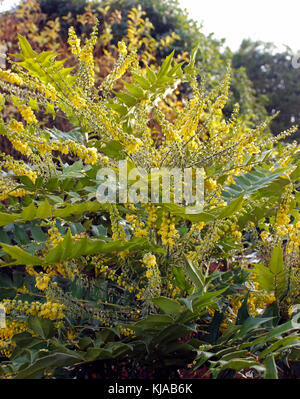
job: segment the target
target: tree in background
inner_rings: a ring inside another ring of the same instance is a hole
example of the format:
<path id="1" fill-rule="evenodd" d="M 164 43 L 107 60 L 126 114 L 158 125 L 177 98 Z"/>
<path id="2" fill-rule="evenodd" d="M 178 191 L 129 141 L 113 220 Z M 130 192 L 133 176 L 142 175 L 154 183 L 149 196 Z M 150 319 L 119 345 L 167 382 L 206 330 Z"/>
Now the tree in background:
<path id="1" fill-rule="evenodd" d="M 43 12 L 37 0 L 28 0 L 22 2 L 17 8 L 0 16 L 0 30 L 2 39 L 1 44 L 6 45 L 8 53 L 15 54 L 19 52 L 17 37 L 17 33 L 23 36 L 27 36 L 32 46 L 35 51 L 47 50 L 58 54 L 58 59 L 65 59 L 65 66 L 73 67 L 75 59 L 68 47 L 64 38 L 65 27 L 74 26 L 80 33 L 80 41 L 82 42 L 86 39 L 95 23 L 100 19 L 100 31 L 95 44 L 94 52 L 95 81 L 97 88 L 111 69 L 118 57 L 118 47 L 112 35 L 112 26 L 117 25 L 121 22 L 122 18 L 120 11 L 114 11 L 108 7 L 102 8 L 98 5 L 96 10 L 87 5 L 83 14 L 78 14 L 74 17 L 70 11 L 67 15 L 53 16 L 53 20 Z M 153 70 L 157 69 L 156 57 L 166 45 L 170 47 L 178 36 L 174 33 L 158 40 L 154 39 L 150 32 L 153 26 L 140 7 L 130 9 L 127 15 L 127 28 L 124 32 L 123 40 L 128 43 L 128 49 L 136 51 L 141 67 L 144 68 L 150 64 Z M 52 112 L 50 109 L 48 114 L 44 119 L 47 127 L 56 127 L 63 131 L 69 131 L 73 128 L 63 115 L 57 114 L 51 119 Z M 2 150 L 6 153 L 11 153 L 12 147 L 2 135 L 0 139 Z M 14 111 L 14 104 L 7 102 L 4 112 L 4 116 Z M 177 62 L 188 62 L 187 53 L 176 55 Z M 169 116 L 172 121 L 175 115 L 170 112 Z M 118 81 L 119 87 L 123 87 L 123 81 Z M 8 61 L 6 68 L 12 67 Z M 126 73 L 122 79 L 127 80 Z M 183 105 L 178 103 L 179 108 Z M 18 153 L 13 155 L 19 157 Z"/>
<path id="2" fill-rule="evenodd" d="M 268 114 L 273 115 L 279 111 L 279 115 L 271 121 L 271 131 L 276 134 L 294 124 L 300 125 L 300 69 L 294 68 L 292 64 L 293 52 L 287 47 L 285 51 L 280 53 L 272 43 L 254 42 L 244 39 L 239 50 L 233 57 L 233 66 L 236 68 L 245 67 L 249 78 L 252 82 L 257 96 L 262 96 L 266 99 L 265 106 Z M 300 140 L 300 129 L 296 134 L 290 138 Z"/>
<path id="3" fill-rule="evenodd" d="M 225 46 L 223 40 L 217 40 L 211 35 L 207 36 L 203 34 L 198 23 L 190 19 L 185 11 L 181 9 L 177 0 L 146 0 L 142 2 L 135 0 L 96 0 L 92 1 L 82 0 L 28 0 L 22 2 L 18 8 L 0 17 L 0 28 L 2 41 L 11 44 L 8 52 L 14 53 L 17 45 L 15 32 L 26 35 L 35 49 L 50 49 L 60 52 L 63 58 L 68 50 L 64 44 L 69 26 L 75 26 L 77 32 L 83 39 L 89 34 L 96 19 L 100 22 L 99 27 L 100 35 L 95 51 L 96 68 L 101 66 L 104 77 L 114 60 L 104 60 L 104 54 L 112 54 L 109 48 L 124 38 L 127 43 L 139 41 L 139 53 L 145 64 L 154 66 L 153 59 L 162 60 L 174 49 L 176 54 L 189 54 L 197 45 L 199 49 L 196 62 L 201 78 L 205 77 L 208 87 L 214 88 L 226 73 L 228 64 L 232 62 L 231 100 L 224 109 L 225 115 L 229 118 L 235 103 L 239 103 L 242 115 L 253 124 L 261 123 L 268 115 L 273 116 L 280 110 L 280 115 L 273 119 L 270 126 L 271 131 L 275 134 L 290 127 L 299 121 L 299 113 L 297 109 L 297 101 L 299 94 L 299 71 L 293 68 L 291 62 L 292 52 L 288 49 L 283 53 L 276 53 L 270 46 L 245 41 L 238 52 L 234 54 Z M 299 138 L 299 132 L 289 139 Z M 183 85 L 180 89 L 184 92 L 188 88 Z"/>
<path id="4" fill-rule="evenodd" d="M 70 1 L 62 0 L 38 0 L 41 8 L 41 12 L 47 15 L 47 19 L 53 21 L 59 19 L 61 26 L 61 36 L 66 38 L 68 26 L 73 25 L 74 16 L 85 13 L 86 7 L 90 7 L 91 11 L 99 19 L 101 30 L 102 21 L 113 16 L 119 15 L 119 19 L 112 18 L 110 27 L 114 45 L 128 34 L 128 41 L 137 40 L 133 30 L 130 37 L 130 29 L 139 24 L 138 18 L 130 24 L 131 9 L 141 7 L 142 12 L 145 12 L 145 17 L 148 21 L 152 38 L 158 42 L 162 41 L 163 46 L 156 49 L 155 59 L 160 60 L 164 59 L 174 49 L 176 54 L 189 54 L 198 45 L 197 67 L 204 72 L 210 87 L 216 87 L 218 81 L 225 77 L 227 70 L 227 65 L 231 62 L 232 54 L 228 47 L 224 47 L 224 40 L 217 40 L 211 35 L 204 35 L 199 24 L 195 21 L 189 18 L 187 12 L 182 9 L 177 0 L 146 0 L 142 2 L 135 0 L 96 0 L 92 1 L 82 0 L 74 0 Z M 252 85 L 246 74 L 244 68 L 236 68 L 232 71 L 231 94 L 231 100 L 224 111 L 229 118 L 236 102 L 240 105 L 241 113 L 255 124 L 261 122 L 267 116 L 262 101 L 255 97 Z M 77 34 L 91 30 L 91 26 L 82 19 L 82 23 L 77 25 Z M 177 40 L 169 40 L 170 37 Z"/>

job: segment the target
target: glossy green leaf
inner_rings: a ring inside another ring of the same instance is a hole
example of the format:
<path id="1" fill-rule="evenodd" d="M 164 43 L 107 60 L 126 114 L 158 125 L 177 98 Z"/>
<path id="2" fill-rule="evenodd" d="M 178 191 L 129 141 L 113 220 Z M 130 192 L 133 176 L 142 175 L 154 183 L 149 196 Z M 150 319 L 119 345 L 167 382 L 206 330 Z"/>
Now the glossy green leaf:
<path id="1" fill-rule="evenodd" d="M 264 365 L 266 369 L 265 375 L 265 379 L 278 379 L 277 367 L 276 366 L 275 360 L 273 355 L 267 357 L 264 362 Z"/>
<path id="2" fill-rule="evenodd" d="M 153 298 L 152 301 L 155 305 L 159 307 L 164 313 L 168 314 L 172 314 L 177 315 L 181 312 L 182 308 L 179 303 L 174 300 L 171 299 L 166 297 L 159 297 L 157 298 Z"/>
<path id="3" fill-rule="evenodd" d="M 38 335 L 44 339 L 46 339 L 50 338 L 54 336 L 56 332 L 56 330 L 54 326 L 54 322 L 48 319 L 45 319 L 41 317 L 36 316 L 33 316 L 29 317 L 28 322 L 30 329 L 37 333 Z"/>

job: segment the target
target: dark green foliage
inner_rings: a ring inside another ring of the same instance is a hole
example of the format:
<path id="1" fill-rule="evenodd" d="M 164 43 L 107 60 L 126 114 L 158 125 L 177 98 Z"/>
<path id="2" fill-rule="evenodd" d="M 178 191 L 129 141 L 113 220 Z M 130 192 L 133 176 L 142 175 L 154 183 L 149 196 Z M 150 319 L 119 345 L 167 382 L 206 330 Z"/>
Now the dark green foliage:
<path id="1" fill-rule="evenodd" d="M 292 51 L 287 47 L 285 51 L 279 52 L 271 43 L 253 42 L 249 40 L 244 40 L 239 50 L 233 57 L 233 66 L 236 68 L 245 67 L 248 76 L 252 82 L 257 96 L 263 97 L 266 104 L 265 106 L 268 114 L 273 115 L 280 110 L 280 114 L 271 122 L 271 129 L 274 134 L 278 133 L 289 128 L 293 125 L 300 125 L 300 113 L 299 109 L 300 95 L 300 68 L 293 68 L 292 59 L 294 55 Z M 299 129 L 297 133 L 289 138 L 291 141 L 295 139 L 300 140 L 300 132 Z"/>
<path id="2" fill-rule="evenodd" d="M 70 12 L 74 17 L 78 14 L 83 14 L 85 8 L 88 4 L 88 0 L 39 0 L 40 7 L 42 12 L 48 15 L 50 19 L 54 19 L 60 17 L 66 16 Z"/>

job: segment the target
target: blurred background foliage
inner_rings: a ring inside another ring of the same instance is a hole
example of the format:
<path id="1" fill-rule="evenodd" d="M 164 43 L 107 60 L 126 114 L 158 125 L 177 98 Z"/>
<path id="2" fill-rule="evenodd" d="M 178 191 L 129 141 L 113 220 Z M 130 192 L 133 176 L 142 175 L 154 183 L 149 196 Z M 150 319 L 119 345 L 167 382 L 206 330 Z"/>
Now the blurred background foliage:
<path id="1" fill-rule="evenodd" d="M 181 9 L 176 0 L 146 0 L 141 3 L 135 0 L 99 0 L 90 2 L 83 0 L 74 0 L 70 1 L 60 0 L 25 0 L 20 3 L 19 7 L 1 16 L 0 21 L 1 42 L 8 44 L 9 52 L 14 53 L 17 49 L 17 43 L 16 32 L 26 36 L 35 49 L 49 49 L 60 52 L 62 56 L 68 51 L 64 44 L 69 26 L 75 26 L 77 34 L 84 36 L 90 32 L 97 17 L 100 23 L 100 36 L 96 51 L 96 58 L 100 59 L 104 54 L 107 47 L 114 45 L 127 35 L 127 41 L 131 40 L 129 29 L 140 28 L 142 35 L 135 38 L 141 42 L 141 50 L 147 50 L 152 56 L 152 60 L 156 59 L 158 63 L 163 59 L 174 49 L 176 54 L 189 54 L 197 45 L 199 49 L 197 58 L 198 68 L 206 73 L 206 78 L 213 87 L 222 79 L 232 58 L 232 54 L 229 48 L 224 47 L 224 41 L 219 41 L 210 36 L 205 36 L 201 31 L 201 27 L 194 21 L 189 19 L 187 14 Z M 255 98 L 253 87 L 245 72 L 245 68 L 234 68 L 231 88 L 233 96 L 227 110 L 228 115 L 232 112 L 233 104 L 239 102 L 243 115 L 252 118 L 254 123 L 260 121 L 266 114 L 262 103 Z M 156 48 L 140 36 L 150 37 L 162 45 Z M 145 14 L 140 15 L 132 13 L 132 9 L 140 7 Z M 140 16 L 146 22 L 141 24 Z M 101 58 L 101 65 L 105 64 Z"/>
<path id="2" fill-rule="evenodd" d="M 224 114 L 230 117 L 235 103 L 239 103 L 241 113 L 253 126 L 280 111 L 279 115 L 270 122 L 271 133 L 276 134 L 289 128 L 294 124 L 299 124 L 300 117 L 298 107 L 300 92 L 299 70 L 293 68 L 291 63 L 292 51 L 288 49 L 282 53 L 277 53 L 272 45 L 245 40 L 238 51 L 234 54 L 225 45 L 224 40 L 217 40 L 211 35 L 207 36 L 202 33 L 200 25 L 189 18 L 186 12 L 182 10 L 177 0 L 146 0 L 142 2 L 135 0 L 96 0 L 92 1 L 82 0 L 23 0 L 18 7 L 0 16 L 0 42 L 7 46 L 7 52 L 15 54 L 18 50 L 17 33 L 25 35 L 35 50 L 53 50 L 65 58 L 69 50 L 65 44 L 69 26 L 74 26 L 83 40 L 91 31 L 97 18 L 99 22 L 99 39 L 95 50 L 96 72 L 100 79 L 108 73 L 115 59 L 113 55 L 118 41 L 125 38 L 125 42 L 139 41 L 140 61 L 147 65 L 156 63 L 163 59 L 173 50 L 185 61 L 187 56 L 195 47 L 199 48 L 196 63 L 201 75 L 205 77 L 208 88 L 213 88 L 224 77 L 229 63 L 232 67 L 231 100 L 226 106 Z M 300 139 L 299 131 L 287 140 Z M 180 90 L 187 94 L 185 86 L 181 85 Z"/>
<path id="3" fill-rule="evenodd" d="M 254 42 L 248 40 L 244 40 L 241 45 L 239 50 L 233 57 L 233 66 L 236 68 L 245 67 L 248 75 L 253 84 L 255 91 L 258 96 L 264 96 L 266 99 L 265 107 L 269 115 L 274 114 L 279 111 L 281 113 L 271 123 L 271 129 L 274 134 L 277 134 L 292 124 L 300 125 L 300 110 L 299 106 L 300 96 L 300 69 L 293 67 L 292 59 L 294 55 L 291 49 L 287 47 L 284 52 L 279 52 L 272 43 Z M 297 135 L 298 141 L 300 137 L 298 129 Z"/>

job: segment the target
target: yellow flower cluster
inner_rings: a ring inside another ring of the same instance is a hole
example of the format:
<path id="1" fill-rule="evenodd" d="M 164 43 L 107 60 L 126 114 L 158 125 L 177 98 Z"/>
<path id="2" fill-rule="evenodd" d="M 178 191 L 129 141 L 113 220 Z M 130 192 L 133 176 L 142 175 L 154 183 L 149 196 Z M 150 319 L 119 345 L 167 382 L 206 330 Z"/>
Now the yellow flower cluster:
<path id="1" fill-rule="evenodd" d="M 86 108 L 87 104 L 86 105 L 86 100 L 79 96 L 80 95 L 76 93 L 72 98 L 72 103 L 75 108 L 80 109 Z"/>
<path id="2" fill-rule="evenodd" d="M 175 227 L 175 217 L 173 216 L 169 217 L 168 214 L 164 213 L 162 219 L 162 223 L 158 232 L 158 233 L 161 237 L 163 246 L 164 245 L 168 245 L 172 248 L 175 244 L 174 238 L 178 238 L 178 232 Z"/>
<path id="3" fill-rule="evenodd" d="M 125 241 L 126 239 L 126 234 L 124 229 L 120 222 L 121 220 L 117 207 L 115 205 L 111 205 L 110 210 L 111 227 L 112 231 L 112 237 L 114 241 L 120 240 Z"/>
<path id="4" fill-rule="evenodd" d="M 57 93 L 55 88 L 49 83 L 45 86 L 41 85 L 39 88 L 40 92 L 45 95 L 46 98 L 50 98 L 52 101 L 56 101 L 57 99 Z"/>
<path id="5" fill-rule="evenodd" d="M 201 117 L 203 109 L 203 105 L 200 99 L 198 92 L 197 91 L 191 99 L 186 105 L 185 109 L 182 112 L 180 116 L 177 120 L 175 124 L 175 128 L 180 131 L 181 136 L 186 140 L 190 140 L 193 137 L 198 126 L 198 123 Z"/>
<path id="6" fill-rule="evenodd" d="M 261 291 L 257 290 L 258 291 L 252 291 L 250 292 L 247 304 L 249 314 L 253 317 L 257 316 L 269 305 L 273 303 L 276 299 L 273 293 L 269 293 L 265 291 Z M 226 311 L 225 314 L 225 320 L 220 327 L 220 331 L 224 332 L 226 328 L 228 328 L 230 324 L 234 324 L 239 310 L 242 305 L 242 302 L 244 298 L 242 294 L 240 295 L 230 296 L 231 306 L 232 312 Z M 258 284 L 254 283 L 256 288 L 258 288 Z"/>
<path id="7" fill-rule="evenodd" d="M 235 180 L 233 174 L 229 174 L 229 175 L 226 180 L 225 183 L 225 185 L 230 186 L 230 185 L 235 183 Z"/>
<path id="8" fill-rule="evenodd" d="M 7 168 L 7 169 L 12 171 L 18 176 L 27 176 L 33 183 L 36 181 L 37 175 L 35 172 L 29 169 L 28 168 L 23 161 L 17 161 L 12 157 L 3 153 L 0 153 L 3 159 L 2 163 L 3 167 Z"/>
<path id="9" fill-rule="evenodd" d="M 57 275 L 61 276 L 65 278 L 73 279 L 75 275 L 78 271 L 77 267 L 72 263 L 67 261 L 59 263 L 57 263 L 52 265 L 48 265 L 44 268 L 45 272 L 49 277 L 50 278 L 53 276 Z M 38 277 L 39 275 L 34 269 L 32 266 L 26 266 L 26 269 L 29 274 Z M 56 286 L 57 284 L 58 283 L 54 282 L 53 281 L 52 286 Z"/>
<path id="10" fill-rule="evenodd" d="M 123 42 L 125 41 L 119 41 L 118 44 L 118 50 L 121 55 L 126 56 L 127 54 L 127 48 L 125 43 Z"/>
<path id="11" fill-rule="evenodd" d="M 50 281 L 50 279 L 49 275 L 45 274 L 44 275 L 41 271 L 40 273 L 41 274 L 36 277 L 36 286 L 38 289 L 43 291 L 47 289 Z"/>
<path id="12" fill-rule="evenodd" d="M 210 192 L 216 190 L 217 186 L 217 185 L 216 181 L 211 178 L 207 179 L 206 179 L 204 183 L 205 189 Z"/>
<path id="13" fill-rule="evenodd" d="M 118 64 L 114 74 L 114 80 L 117 80 L 121 78 L 127 70 L 132 63 L 133 63 L 135 59 L 134 52 L 133 54 L 129 54 L 123 61 Z"/>
<path id="14" fill-rule="evenodd" d="M 92 259 L 92 264 L 96 264 L 95 265 L 97 271 L 97 275 L 99 274 L 103 274 L 106 278 L 117 283 L 120 287 L 122 287 L 127 290 L 131 293 L 132 292 L 136 289 L 128 280 L 125 273 L 121 272 L 118 276 L 115 269 L 111 269 L 106 265 L 105 265 L 95 257 L 93 258 Z"/>
<path id="15" fill-rule="evenodd" d="M 91 164 L 92 165 L 96 164 L 98 160 L 106 161 L 106 158 L 101 156 L 98 152 L 96 148 L 92 147 L 87 147 L 83 145 L 77 143 L 71 140 L 69 140 L 63 145 L 67 145 L 70 151 L 71 151 L 77 156 L 81 159 L 87 164 Z"/>
<path id="16" fill-rule="evenodd" d="M 55 270 L 55 274 L 61 275 L 61 276 L 66 278 L 73 279 L 76 273 L 77 275 L 78 271 L 78 270 L 76 266 L 71 263 L 67 261 L 57 264 L 54 265 L 53 268 Z"/>
<path id="17" fill-rule="evenodd" d="M 159 269 L 157 264 L 155 255 L 154 255 L 150 253 L 146 253 L 144 256 L 142 261 L 146 267 L 146 276 L 148 280 L 148 284 L 144 294 L 144 299 L 149 299 L 160 295 L 161 291 L 161 277 Z"/>
<path id="18" fill-rule="evenodd" d="M 10 196 L 15 197 L 23 197 L 27 194 L 30 192 L 20 188 L 19 189 L 15 189 L 14 187 L 8 187 L 5 183 L 1 182 L 0 183 L 0 201 L 3 201 L 9 198 Z"/>
<path id="19" fill-rule="evenodd" d="M 154 205 L 150 204 L 145 204 L 145 207 L 148 212 L 147 222 L 147 226 L 150 228 L 154 226 L 157 220 L 157 218 L 156 209 Z"/>
<path id="20" fill-rule="evenodd" d="M 161 126 L 162 132 L 164 134 L 164 138 L 165 140 L 163 145 L 168 146 L 175 142 L 181 143 L 182 141 L 181 136 L 182 132 L 181 132 L 175 128 L 175 127 L 172 123 L 168 121 L 163 112 L 161 112 L 158 108 L 155 112 L 157 118 Z"/>
<path id="21" fill-rule="evenodd" d="M 288 214 L 289 209 L 284 205 L 282 204 L 277 214 L 276 221 L 276 231 L 278 235 L 283 236 L 287 235 L 288 231 L 287 227 L 290 222 L 290 217 Z"/>
<path id="22" fill-rule="evenodd" d="M 214 104 L 213 103 L 212 109 L 212 113 L 216 114 L 221 114 L 222 110 L 226 104 L 228 100 L 228 97 L 226 95 L 222 95 L 220 96 L 219 96 Z"/>
<path id="23" fill-rule="evenodd" d="M 179 296 L 181 292 L 180 288 L 176 287 L 174 287 L 172 283 L 169 283 L 168 285 L 168 289 L 170 293 L 171 298 L 173 298 L 173 299 Z"/>
<path id="24" fill-rule="evenodd" d="M 57 320 L 63 319 L 65 316 L 62 311 L 66 309 L 65 305 L 54 302 L 48 302 L 46 303 L 41 305 L 40 310 L 38 313 L 38 316 L 52 320 L 52 321 Z"/>
<path id="25" fill-rule="evenodd" d="M 12 351 L 15 345 L 11 342 L 11 338 L 16 334 L 18 334 L 24 332 L 28 330 L 28 323 L 24 321 L 8 320 L 7 320 L 6 324 L 6 328 L 0 328 L 0 353 L 4 356 L 8 358 L 11 356 Z"/>
<path id="26" fill-rule="evenodd" d="M 66 306 L 62 304 L 55 302 L 49 301 L 45 303 L 41 303 L 36 301 L 30 303 L 27 301 L 24 302 L 20 300 L 13 300 L 5 299 L 1 302 L 4 305 L 7 316 L 13 312 L 21 313 L 22 314 L 41 317 L 52 320 L 52 321 L 57 320 L 61 320 L 66 316 L 62 313 L 66 308 Z"/>
<path id="27" fill-rule="evenodd" d="M 119 327 L 119 328 L 121 335 L 126 336 L 131 336 L 133 338 L 135 335 L 134 331 L 128 328 Z"/>
<path id="28" fill-rule="evenodd" d="M 9 70 L 3 71 L 0 67 L 0 78 L 1 78 L 12 84 L 23 85 L 23 80 L 20 76 L 15 73 L 14 73 Z"/>
<path id="29" fill-rule="evenodd" d="M 29 124 L 33 123 L 37 123 L 37 120 L 31 108 L 25 105 L 20 105 L 18 108 L 19 111 L 24 120 Z"/>
<path id="30" fill-rule="evenodd" d="M 225 319 L 223 323 L 221 324 L 220 328 L 220 332 L 222 332 L 222 333 L 228 328 L 230 324 L 234 324 L 235 321 L 238 313 L 239 308 L 242 306 L 242 299 L 243 299 L 241 295 L 238 295 L 234 296 L 229 296 L 231 309 L 233 311 L 225 311 Z"/>
<path id="31" fill-rule="evenodd" d="M 217 209 L 215 208 L 223 207 L 227 205 L 227 202 L 217 197 L 213 197 L 208 201 L 209 205 L 209 209 Z"/>
<path id="32" fill-rule="evenodd" d="M 38 151 L 41 155 L 47 152 L 55 151 L 59 151 L 63 154 L 67 154 L 71 152 L 79 158 L 83 160 L 87 164 L 92 164 L 92 165 L 96 164 L 99 160 L 107 164 L 108 158 L 103 156 L 99 153 L 95 147 L 87 147 L 82 144 L 76 142 L 72 140 L 66 140 L 62 142 L 58 141 L 53 141 L 48 144 L 46 140 L 40 140 L 38 141 L 34 141 L 34 146 Z"/>
<path id="33" fill-rule="evenodd" d="M 80 45 L 80 38 L 79 40 L 75 32 L 74 27 L 70 27 L 69 29 L 68 44 L 70 45 L 72 54 L 77 55 L 75 56 L 79 55 L 81 50 Z"/>
<path id="34" fill-rule="evenodd" d="M 278 225 L 281 226 L 285 226 L 289 224 L 290 220 L 290 216 L 287 213 L 288 211 L 289 210 L 282 206 L 279 211 L 277 215 L 277 219 L 276 220 Z"/>
<path id="35" fill-rule="evenodd" d="M 29 147 L 27 142 L 23 142 L 20 140 L 10 139 L 11 143 L 15 149 L 21 153 L 22 154 L 28 156 L 30 156 L 32 152 L 31 148 Z"/>
<path id="36" fill-rule="evenodd" d="M 89 87 L 93 87 L 94 83 L 94 65 L 93 50 L 95 45 L 96 45 L 97 40 L 97 36 L 98 30 L 96 25 L 94 28 L 91 36 L 84 46 L 81 50 L 79 56 L 80 61 L 82 62 L 87 73 L 87 82 Z"/>
<path id="37" fill-rule="evenodd" d="M 240 241 L 242 237 L 242 232 L 238 230 L 238 226 L 234 223 L 232 223 L 231 228 L 232 233 L 231 233 L 233 237 L 236 237 L 238 241 Z"/>
<path id="38" fill-rule="evenodd" d="M 47 232 L 48 236 L 48 240 L 47 240 L 49 244 L 54 247 L 57 246 L 58 243 L 63 240 L 63 236 L 62 238 L 61 234 L 56 226 L 56 221 L 55 219 L 51 222 L 51 226 L 52 226 Z"/>
<path id="39" fill-rule="evenodd" d="M 197 257 L 197 252 L 195 251 L 188 251 L 186 255 L 188 259 L 192 261 L 196 261 Z"/>
<path id="40" fill-rule="evenodd" d="M 205 222 L 200 222 L 193 224 L 193 228 L 195 228 L 200 234 L 201 230 L 205 227 Z"/>
<path id="41" fill-rule="evenodd" d="M 269 236 L 269 232 L 267 231 L 263 231 L 260 235 L 261 238 L 263 242 L 266 242 Z"/>
<path id="42" fill-rule="evenodd" d="M 136 295 L 136 299 L 139 300 L 144 300 L 145 298 L 145 290 L 146 292 L 145 288 L 140 288 L 136 291 L 138 291 Z"/>
<path id="43" fill-rule="evenodd" d="M 287 247 L 287 251 L 290 255 L 293 251 L 299 250 L 300 246 L 300 221 L 299 221 L 294 225 L 289 225 L 288 228 L 288 238 L 289 238 Z"/>
<path id="44" fill-rule="evenodd" d="M 13 119 L 9 121 L 8 128 L 13 132 L 6 134 L 14 148 L 22 154 L 29 156 L 31 155 L 32 151 L 27 141 L 20 137 L 20 134 L 24 132 L 24 127 L 22 122 L 19 122 L 14 119 Z"/>
<path id="45" fill-rule="evenodd" d="M 93 66 L 93 56 L 90 49 L 86 47 L 84 47 L 81 51 L 79 57 L 79 59 L 87 64 L 92 64 Z"/>
<path id="46" fill-rule="evenodd" d="M 139 220 L 137 216 L 132 214 L 126 214 L 126 221 L 130 223 L 133 230 L 133 232 L 134 236 L 139 237 L 147 236 L 148 230 L 143 222 Z"/>
<path id="47" fill-rule="evenodd" d="M 99 157 L 97 156 L 99 155 L 96 148 L 85 148 L 84 151 L 80 152 L 81 151 L 77 151 L 78 156 L 86 162 L 84 163 L 95 165 Z"/>
<path id="48" fill-rule="evenodd" d="M 137 152 L 142 145 L 142 141 L 141 140 L 137 138 L 133 138 L 126 146 L 126 150 L 130 153 L 134 153 Z"/>
<path id="49" fill-rule="evenodd" d="M 80 40 L 77 36 L 73 27 L 69 27 L 69 33 L 68 42 L 71 48 L 71 52 L 78 57 L 81 63 L 81 67 L 83 67 L 85 74 L 87 78 L 85 81 L 89 87 L 93 87 L 94 83 L 94 65 L 93 50 L 95 45 L 97 41 L 97 35 L 98 31 L 97 26 L 94 26 L 93 31 L 90 37 L 81 49 Z M 77 108 L 81 108 L 86 105 L 80 105 L 80 100 L 74 100 L 73 103 Z M 77 105 L 74 104 L 77 103 Z"/>
<path id="50" fill-rule="evenodd" d="M 236 230 L 232 232 L 232 235 L 238 239 L 240 241 L 242 237 L 242 233 L 240 231 Z"/>
<path id="51" fill-rule="evenodd" d="M 8 125 L 11 130 L 16 132 L 18 133 L 22 133 L 24 131 L 24 127 L 22 122 L 19 122 L 14 119 L 12 119 L 11 121 L 10 119 L 9 125 Z"/>
<path id="52" fill-rule="evenodd" d="M 147 269 L 146 273 L 146 277 L 149 279 L 153 275 L 154 271 L 153 270 L 157 264 L 155 255 L 154 255 L 150 253 L 146 253 L 143 258 L 143 262 Z"/>
<path id="53" fill-rule="evenodd" d="M 76 337 L 76 333 L 73 331 L 69 329 L 67 331 L 67 336 L 69 340 L 73 343 L 74 343 Z"/>
<path id="54" fill-rule="evenodd" d="M 250 292 L 249 298 L 248 301 L 248 310 L 250 315 L 254 317 L 260 314 L 261 311 L 265 309 L 267 305 L 272 304 L 276 299 L 274 293 L 268 293 L 264 291 L 257 291 L 253 292 Z"/>

